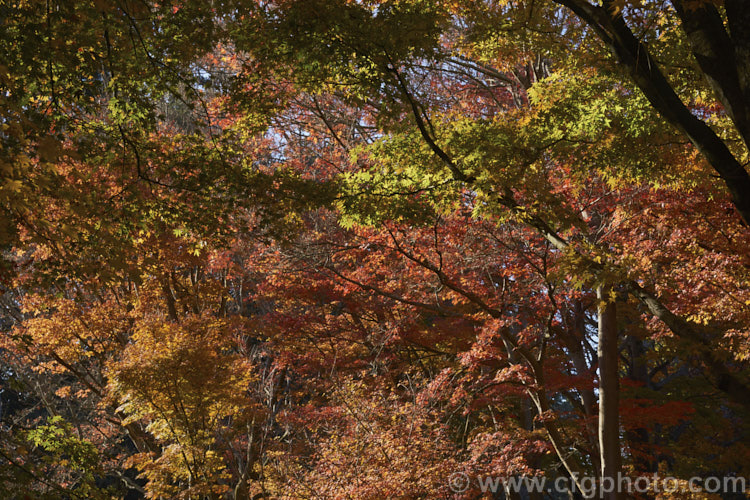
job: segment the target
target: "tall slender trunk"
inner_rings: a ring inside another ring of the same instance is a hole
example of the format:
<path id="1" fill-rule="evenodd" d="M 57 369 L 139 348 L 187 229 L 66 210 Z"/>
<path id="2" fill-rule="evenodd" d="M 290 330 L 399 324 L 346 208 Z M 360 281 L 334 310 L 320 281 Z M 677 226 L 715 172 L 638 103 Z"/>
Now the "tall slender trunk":
<path id="1" fill-rule="evenodd" d="M 599 424 L 598 429 L 600 453 L 602 498 L 610 500 L 617 500 L 620 496 L 617 491 L 619 475 L 621 468 L 621 454 L 619 434 L 619 383 L 618 364 L 619 360 L 616 304 L 610 296 L 611 289 L 607 287 L 598 287 L 597 296 L 599 302 L 598 315 L 598 347 L 597 351 L 599 371 Z"/>
<path id="2" fill-rule="evenodd" d="M 586 360 L 583 345 L 586 336 L 585 317 L 585 311 L 580 299 L 575 301 L 572 320 L 570 325 L 567 329 L 563 329 L 561 336 L 569 352 L 569 357 L 578 376 L 594 376 L 595 367 L 590 367 Z M 596 424 L 597 398 L 593 386 L 591 387 L 583 387 L 578 390 L 583 408 L 588 445 L 591 452 L 592 465 L 598 472 L 601 468 L 598 453 L 598 430 Z"/>
<path id="3" fill-rule="evenodd" d="M 165 300 L 167 305 L 168 314 L 169 320 L 175 323 L 179 322 L 179 318 L 177 310 L 177 306 L 173 291 L 171 286 L 169 276 L 165 274 L 161 277 L 160 282 Z"/>

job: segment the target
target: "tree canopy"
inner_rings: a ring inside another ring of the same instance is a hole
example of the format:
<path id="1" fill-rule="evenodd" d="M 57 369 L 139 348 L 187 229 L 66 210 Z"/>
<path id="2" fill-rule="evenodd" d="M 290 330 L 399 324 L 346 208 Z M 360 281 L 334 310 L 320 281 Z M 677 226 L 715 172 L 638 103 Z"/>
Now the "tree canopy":
<path id="1" fill-rule="evenodd" d="M 508 478 L 566 478 L 572 497 L 625 498 L 622 492 L 603 490 L 605 480 L 625 476 L 674 478 L 676 491 L 642 491 L 642 497 L 705 498 L 735 493 L 692 478 L 750 477 L 750 173 L 750 10 L 743 0 L 220 0 L 0 1 L 0 494 L 3 498 L 366 499 L 544 497 L 540 492 L 511 490 Z M 505 478 L 506 490 L 488 491 L 484 478 Z"/>

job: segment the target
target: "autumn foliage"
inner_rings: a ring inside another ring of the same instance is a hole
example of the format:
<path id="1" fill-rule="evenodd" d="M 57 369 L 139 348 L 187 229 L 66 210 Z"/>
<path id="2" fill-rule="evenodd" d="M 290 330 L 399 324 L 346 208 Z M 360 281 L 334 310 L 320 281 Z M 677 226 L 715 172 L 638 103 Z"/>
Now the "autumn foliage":
<path id="1" fill-rule="evenodd" d="M 672 477 L 682 486 L 677 492 L 639 492 L 639 497 L 712 498 L 747 492 L 687 487 L 692 477 L 750 477 L 750 173 L 750 17 L 741 0 L 346 1 L 340 0 L 112 2 L 0 1 L 0 494 L 1 498 L 355 499 L 583 497 L 581 478 Z M 487 477 L 564 479 L 579 492 L 485 491 Z M 600 489 L 589 494 L 614 499 L 628 496 Z M 448 479 L 458 473 L 468 481 L 459 488 Z"/>

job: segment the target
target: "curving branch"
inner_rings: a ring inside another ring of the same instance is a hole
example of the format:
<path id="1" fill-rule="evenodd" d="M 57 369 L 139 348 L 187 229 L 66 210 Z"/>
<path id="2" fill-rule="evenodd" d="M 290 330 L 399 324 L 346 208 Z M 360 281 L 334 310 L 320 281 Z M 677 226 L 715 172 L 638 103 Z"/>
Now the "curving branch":
<path id="1" fill-rule="evenodd" d="M 682 101 L 659 67 L 645 43 L 637 38 L 625 21 L 621 12 L 616 12 L 611 8 L 613 0 L 604 0 L 602 6 L 592 4 L 585 0 L 553 0 L 558 4 L 567 7 L 589 26 L 613 53 L 621 66 L 627 69 L 634 82 L 658 112 L 689 139 L 718 174 L 725 184 L 734 205 L 745 223 L 750 225 L 750 174 L 732 153 L 727 145 L 706 122 L 695 116 Z M 747 124 L 747 101 L 738 87 L 739 83 L 739 74 L 729 51 L 732 45 L 715 14 L 706 6 L 706 18 L 682 8 L 682 1 L 675 0 L 673 5 L 684 15 L 683 25 L 699 59 L 699 64 L 709 80 L 719 90 L 718 95 L 735 121 L 739 132 L 745 137 L 743 130 L 750 134 Z M 736 11 L 745 15 L 747 8 L 738 7 L 738 2 L 729 1 Z M 747 81 L 750 76 L 745 68 L 749 63 L 743 62 L 743 78 Z M 750 47 L 750 42 L 741 42 L 741 51 Z M 708 68 L 714 64 L 718 64 L 726 68 Z M 701 28 L 694 26 L 700 21 Z"/>

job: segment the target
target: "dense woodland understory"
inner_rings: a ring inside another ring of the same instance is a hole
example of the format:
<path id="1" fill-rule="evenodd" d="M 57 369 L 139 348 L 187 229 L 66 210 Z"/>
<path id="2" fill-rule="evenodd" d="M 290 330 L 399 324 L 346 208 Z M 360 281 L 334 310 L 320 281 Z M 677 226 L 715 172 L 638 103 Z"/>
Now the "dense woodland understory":
<path id="1" fill-rule="evenodd" d="M 0 498 L 316 499 L 569 498 L 565 492 L 482 491 L 482 477 L 567 479 L 585 492 L 581 478 L 669 477 L 678 479 L 678 492 L 590 492 L 608 498 L 744 498 L 742 493 L 688 487 L 691 477 L 750 477 L 750 152 L 750 7 L 742 0 L 74 0 L 0 0 Z M 457 472 L 470 480 L 464 489 L 449 481 Z"/>

